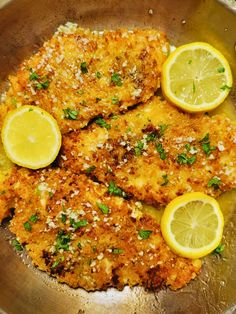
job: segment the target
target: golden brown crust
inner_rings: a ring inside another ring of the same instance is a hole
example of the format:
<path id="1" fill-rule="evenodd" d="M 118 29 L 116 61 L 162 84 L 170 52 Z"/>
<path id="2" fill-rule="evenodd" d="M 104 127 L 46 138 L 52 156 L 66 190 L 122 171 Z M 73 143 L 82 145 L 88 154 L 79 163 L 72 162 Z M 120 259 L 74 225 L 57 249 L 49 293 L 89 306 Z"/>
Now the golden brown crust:
<path id="1" fill-rule="evenodd" d="M 164 102 L 155 96 L 153 99 L 133 110 L 115 119 L 106 120 L 108 128 L 92 125 L 87 129 L 64 136 L 63 143 L 61 165 L 77 171 L 85 171 L 91 167 L 95 167 L 92 174 L 101 181 L 107 183 L 112 180 L 127 193 L 135 196 L 135 198 L 151 204 L 166 204 L 179 195 L 193 191 L 200 191 L 216 197 L 223 192 L 236 187 L 236 128 L 227 117 L 217 115 L 212 117 L 202 114 L 196 115 L 183 113 L 166 102 Z M 213 178 L 220 180 L 219 187 L 209 184 Z M 166 124 L 166 128 L 162 133 L 162 129 Z M 182 161 L 178 162 L 179 157 Z"/>
<path id="2" fill-rule="evenodd" d="M 81 287 L 87 290 L 99 290 L 114 286 L 121 290 L 126 285 L 134 286 L 138 284 L 150 289 L 156 289 L 162 286 L 169 286 L 173 289 L 180 288 L 189 282 L 200 270 L 201 262 L 179 257 L 172 253 L 162 238 L 159 225 L 152 217 L 142 212 L 141 205 L 132 201 L 127 201 L 119 197 L 109 195 L 105 186 L 91 181 L 86 176 L 73 174 L 62 169 L 51 169 L 40 171 L 31 171 L 24 169 L 19 169 L 12 175 L 10 192 L 14 197 L 15 216 L 11 221 L 10 230 L 16 234 L 18 240 L 25 245 L 28 252 L 36 266 L 54 276 L 61 282 L 65 282 L 72 287 Z M 146 239 L 142 239 L 139 235 L 139 230 L 150 230 L 152 234 Z M 105 215 L 96 203 L 98 202 L 109 207 L 109 213 Z M 75 224 L 79 221 L 87 222 L 86 226 L 75 228 Z M 37 215 L 38 220 L 34 223 L 31 215 Z M 29 226 L 23 227 L 27 221 L 31 228 L 29 232 Z"/>
<path id="3" fill-rule="evenodd" d="M 87 29 L 78 28 L 73 24 L 69 23 L 67 27 L 62 25 L 52 38 L 33 56 L 21 65 L 16 75 L 10 76 L 10 88 L 5 98 L 5 108 L 11 109 L 15 106 L 26 105 L 38 105 L 50 113 L 56 118 L 63 133 L 83 127 L 93 118 L 99 115 L 106 116 L 126 110 L 130 106 L 149 99 L 160 85 L 161 67 L 166 58 L 169 48 L 165 33 L 150 29 L 129 31 L 124 29 L 114 31 L 94 32 Z M 66 115 L 63 109 L 76 109 L 76 119 L 65 119 Z M 6 110 L 1 110 L 2 118 L 6 114 Z"/>

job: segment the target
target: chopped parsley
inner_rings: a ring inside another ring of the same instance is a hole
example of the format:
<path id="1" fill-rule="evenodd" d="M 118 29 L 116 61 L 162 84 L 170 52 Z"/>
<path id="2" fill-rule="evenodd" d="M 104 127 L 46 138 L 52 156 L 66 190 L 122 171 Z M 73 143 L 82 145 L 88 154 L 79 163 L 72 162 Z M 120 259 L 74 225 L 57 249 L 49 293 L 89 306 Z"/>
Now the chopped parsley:
<path id="1" fill-rule="evenodd" d="M 156 140 L 157 136 L 156 132 L 151 132 L 153 133 L 149 133 L 146 138 L 147 143 L 148 142 Z"/>
<path id="2" fill-rule="evenodd" d="M 123 85 L 123 82 L 122 81 L 119 73 L 113 73 L 111 77 L 111 82 L 115 84 L 116 86 L 120 86 L 119 87 Z"/>
<path id="3" fill-rule="evenodd" d="M 217 67 L 217 72 L 220 73 L 224 73 L 225 72 L 225 68 L 223 67 L 219 67 L 218 69 Z"/>
<path id="4" fill-rule="evenodd" d="M 36 84 L 36 88 L 39 90 L 44 89 L 44 90 L 48 88 L 49 86 L 49 81 L 47 80 L 43 82 L 39 82 Z"/>
<path id="5" fill-rule="evenodd" d="M 38 74 L 35 72 L 33 72 L 32 69 L 29 77 L 29 80 L 33 81 L 34 80 L 38 80 L 40 78 Z"/>
<path id="6" fill-rule="evenodd" d="M 95 122 L 95 123 L 101 127 L 103 127 L 107 129 L 107 130 L 111 129 L 111 125 L 106 122 L 105 120 L 100 117 L 96 119 Z"/>
<path id="7" fill-rule="evenodd" d="M 101 101 L 102 99 L 98 97 L 96 97 L 95 102 L 97 103 Z"/>
<path id="8" fill-rule="evenodd" d="M 56 249 L 57 251 L 61 249 L 67 251 L 69 250 L 70 236 L 71 235 L 67 234 L 63 231 L 59 231 L 58 236 L 57 234 L 56 245 Z"/>
<path id="9" fill-rule="evenodd" d="M 97 167 L 93 165 L 89 167 L 85 170 L 86 174 L 91 174 L 96 168 Z"/>
<path id="10" fill-rule="evenodd" d="M 168 125 L 164 124 L 160 125 L 159 126 L 159 130 L 160 128 L 159 132 L 159 136 L 162 137 L 163 136 L 165 131 L 168 127 Z"/>
<path id="11" fill-rule="evenodd" d="M 61 216 L 61 220 L 64 225 L 66 222 L 67 217 L 65 213 L 64 215 L 62 212 Z"/>
<path id="12" fill-rule="evenodd" d="M 86 219 L 80 220 L 75 222 L 75 220 L 71 218 L 70 219 L 70 224 L 75 230 L 81 227 L 83 227 L 87 226 L 88 222 Z"/>
<path id="13" fill-rule="evenodd" d="M 28 221 L 23 224 L 23 225 L 26 231 L 31 231 L 32 229 L 32 227 L 29 221 Z"/>
<path id="14" fill-rule="evenodd" d="M 224 250 L 225 247 L 224 244 L 219 244 L 215 250 L 212 252 L 215 254 L 221 254 Z"/>
<path id="15" fill-rule="evenodd" d="M 219 189 L 220 183 L 221 185 L 221 180 L 219 178 L 215 177 L 213 177 L 213 178 L 209 180 L 207 185 L 208 187 L 212 187 L 216 190 Z"/>
<path id="16" fill-rule="evenodd" d="M 167 174 L 163 175 L 162 174 L 163 181 L 161 185 L 162 186 L 166 186 L 167 185 L 169 181 L 168 176 Z"/>
<path id="17" fill-rule="evenodd" d="M 113 254 L 121 254 L 125 251 L 123 249 L 117 248 L 113 248 L 112 251 Z"/>
<path id="18" fill-rule="evenodd" d="M 64 256 L 61 257 L 54 262 L 51 267 L 51 269 L 53 269 L 57 267 L 60 263 L 64 261 Z"/>
<path id="19" fill-rule="evenodd" d="M 48 192 L 49 198 L 52 198 L 54 194 L 52 191 L 50 191 Z"/>
<path id="20" fill-rule="evenodd" d="M 84 74 L 88 73 L 87 64 L 86 62 L 82 62 L 80 65 L 81 72 Z"/>
<path id="21" fill-rule="evenodd" d="M 65 118 L 68 119 L 73 120 L 77 120 L 77 117 L 79 113 L 79 111 L 73 109 L 67 108 L 65 109 L 63 109 L 64 115 Z"/>
<path id="22" fill-rule="evenodd" d="M 184 153 L 180 154 L 177 157 L 177 162 L 182 165 L 183 164 L 192 165 L 196 160 L 196 156 L 189 157 Z"/>
<path id="23" fill-rule="evenodd" d="M 36 223 L 38 221 L 39 217 L 35 214 L 36 215 L 32 215 L 29 219 L 30 222 Z"/>
<path id="24" fill-rule="evenodd" d="M 96 78 L 100 79 L 102 75 L 101 72 L 97 71 L 95 74 Z"/>
<path id="25" fill-rule="evenodd" d="M 102 212 L 104 214 L 108 214 L 109 212 L 109 207 L 104 204 L 98 202 L 96 203 L 98 207 Z"/>
<path id="26" fill-rule="evenodd" d="M 125 192 L 121 189 L 118 187 L 117 186 L 114 181 L 110 181 L 108 188 L 108 191 L 110 195 L 121 196 L 121 197 L 125 197 L 127 196 Z"/>
<path id="27" fill-rule="evenodd" d="M 144 143 L 142 141 L 138 141 L 136 147 L 135 146 L 134 151 L 136 156 L 140 156 L 142 154 L 143 146 L 144 148 Z"/>
<path id="28" fill-rule="evenodd" d="M 82 246 L 80 242 L 78 242 L 77 247 L 80 249 L 82 249 Z"/>
<path id="29" fill-rule="evenodd" d="M 22 246 L 17 239 L 13 239 L 11 243 L 12 243 L 12 244 L 16 250 L 17 251 L 23 251 L 23 247 Z"/>
<path id="30" fill-rule="evenodd" d="M 187 144 L 184 146 L 187 152 L 188 152 L 192 149 L 191 148 L 190 144 Z"/>
<path id="31" fill-rule="evenodd" d="M 152 232 L 151 230 L 140 230 L 139 229 L 138 234 L 142 239 L 148 239 L 150 236 Z"/>
<path id="32" fill-rule="evenodd" d="M 161 159 L 164 160 L 167 158 L 166 152 L 165 151 L 161 143 L 157 143 L 159 144 L 156 144 L 156 149 L 159 154 Z"/>
<path id="33" fill-rule="evenodd" d="M 205 154 L 208 156 L 212 153 L 210 152 L 216 149 L 216 147 L 215 146 L 211 146 L 210 143 L 209 137 L 209 133 L 207 133 L 200 141 L 200 142 L 202 146 L 202 148 Z"/>
<path id="34" fill-rule="evenodd" d="M 114 96 L 112 99 L 112 104 L 119 104 L 119 98 L 118 98 Z"/>
<path id="35" fill-rule="evenodd" d="M 222 91 L 231 90 L 229 89 L 233 88 L 225 84 L 220 88 Z"/>

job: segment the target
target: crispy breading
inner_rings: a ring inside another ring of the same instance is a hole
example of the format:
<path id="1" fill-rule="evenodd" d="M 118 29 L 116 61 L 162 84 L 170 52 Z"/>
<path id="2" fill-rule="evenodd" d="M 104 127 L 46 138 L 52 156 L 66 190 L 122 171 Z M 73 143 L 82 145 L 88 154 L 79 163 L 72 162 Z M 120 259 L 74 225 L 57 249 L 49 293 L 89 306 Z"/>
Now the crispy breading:
<path id="1" fill-rule="evenodd" d="M 83 127 L 93 118 L 99 115 L 106 116 L 126 110 L 130 106 L 148 100 L 154 93 L 160 85 L 160 76 L 162 64 L 165 60 L 169 50 L 169 46 L 165 34 L 154 29 L 132 30 L 123 29 L 112 31 L 97 32 L 79 28 L 74 24 L 68 22 L 65 26 L 61 26 L 52 38 L 44 44 L 38 52 L 20 66 L 16 74 L 9 77 L 10 87 L 5 97 L 5 105 L 1 109 L 1 122 L 7 110 L 22 105 L 38 105 L 50 113 L 56 118 L 63 133 Z"/>
<path id="2" fill-rule="evenodd" d="M 193 191 L 200 191 L 215 197 L 226 191 L 236 187 L 236 128 L 230 120 L 222 115 L 209 116 L 204 114 L 195 115 L 182 112 L 166 102 L 154 96 L 152 100 L 127 113 L 116 118 L 104 121 L 99 125 L 92 125 L 87 129 L 64 136 L 61 162 L 61 166 L 70 168 L 78 172 L 89 172 L 103 182 L 107 183 L 113 181 L 128 194 L 134 195 L 136 199 L 152 204 L 166 204 L 179 195 Z"/>
<path id="3" fill-rule="evenodd" d="M 10 180 L 11 194 L 14 200 L 15 214 L 10 225 L 10 230 L 15 233 L 20 243 L 24 244 L 35 266 L 73 287 L 81 287 L 87 290 L 101 290 L 112 286 L 122 290 L 125 285 L 133 286 L 139 284 L 151 289 L 156 289 L 162 286 L 170 286 L 173 290 L 182 287 L 195 277 L 201 267 L 201 261 L 182 258 L 172 253 L 161 236 L 159 224 L 150 216 L 142 212 L 142 206 L 139 202 L 127 201 L 117 196 L 110 196 L 105 186 L 90 180 L 84 175 L 78 175 L 62 169 L 51 169 L 35 171 L 26 170 L 22 168 L 13 173 Z M 145 236 L 140 237 L 140 230 L 145 230 Z"/>

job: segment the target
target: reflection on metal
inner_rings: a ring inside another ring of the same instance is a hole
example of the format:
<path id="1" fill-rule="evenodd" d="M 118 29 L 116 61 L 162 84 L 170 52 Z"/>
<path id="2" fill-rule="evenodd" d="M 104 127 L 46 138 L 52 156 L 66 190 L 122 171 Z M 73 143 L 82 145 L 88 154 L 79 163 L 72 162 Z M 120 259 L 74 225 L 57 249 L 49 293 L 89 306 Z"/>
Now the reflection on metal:
<path id="1" fill-rule="evenodd" d="M 147 292 L 140 288 L 129 289 L 127 286 L 122 292 L 110 289 L 106 292 L 88 293 L 81 289 L 74 290 L 59 284 L 45 274 L 34 269 L 28 258 L 24 258 L 25 264 L 16 254 L 7 240 L 10 236 L 8 230 L 0 227 L 0 307 L 4 313 L 23 314 L 29 313 L 40 314 L 79 314 L 113 314 L 135 313 L 140 314 L 176 313 L 207 314 L 229 313 L 227 309 L 235 310 L 236 298 L 236 275 L 235 271 L 236 259 L 236 196 L 234 191 L 224 196 L 220 202 L 227 221 L 224 236 L 224 243 L 226 247 L 222 259 L 212 255 L 204 259 L 203 271 L 201 275 L 189 285 L 181 290 L 176 292 L 165 290 L 155 293 Z M 105 0 L 101 1 L 93 0 L 86 1 L 82 0 L 42 0 L 38 1 L 26 0 L 15 0 L 0 10 L 0 88 L 6 85 L 2 83 L 21 61 L 32 54 L 55 30 L 58 25 L 67 21 L 76 21 L 81 26 L 96 29 L 123 27 L 157 27 L 166 31 L 172 43 L 176 46 L 185 43 L 193 41 L 207 41 L 223 52 L 230 63 L 235 77 L 236 73 L 235 42 L 236 16 L 216 0 L 148 0 L 144 1 L 136 0 L 119 1 L 115 0 Z M 233 106 L 235 91 L 235 84 L 231 96 L 223 106 L 217 111 L 223 111 L 232 118 L 236 116 Z"/>

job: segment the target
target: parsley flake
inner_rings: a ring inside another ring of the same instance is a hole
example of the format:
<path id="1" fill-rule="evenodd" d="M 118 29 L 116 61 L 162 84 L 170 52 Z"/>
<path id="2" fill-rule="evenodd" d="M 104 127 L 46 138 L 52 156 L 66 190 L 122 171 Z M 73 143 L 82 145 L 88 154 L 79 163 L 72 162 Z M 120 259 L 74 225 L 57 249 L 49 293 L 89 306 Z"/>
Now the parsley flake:
<path id="1" fill-rule="evenodd" d="M 34 80 L 38 80 L 39 79 L 39 75 L 35 72 L 31 71 L 30 75 L 29 76 L 29 80 L 32 80 L 30 81 Z"/>
<path id="2" fill-rule="evenodd" d="M 96 168 L 97 167 L 93 165 L 89 167 L 85 170 L 86 174 L 91 174 Z"/>
<path id="3" fill-rule="evenodd" d="M 70 224 L 75 230 L 81 227 L 83 227 L 87 226 L 88 222 L 86 219 L 81 220 L 77 221 L 73 220 L 75 219 L 70 218 Z"/>
<path id="4" fill-rule="evenodd" d="M 87 64 L 86 62 L 82 62 L 80 66 L 81 72 L 84 74 L 88 73 Z"/>
<path id="5" fill-rule="evenodd" d="M 214 249 L 213 254 L 217 254 L 215 255 L 219 254 L 218 255 L 222 253 L 223 252 L 225 247 L 224 244 L 219 244 L 215 250 Z"/>
<path id="6" fill-rule="evenodd" d="M 23 251 L 23 247 L 22 246 L 17 239 L 13 239 L 11 243 L 12 243 L 12 244 L 16 250 L 17 251 Z"/>
<path id="7" fill-rule="evenodd" d="M 142 239 L 148 239 L 150 236 L 152 232 L 151 230 L 140 230 L 139 229 L 138 234 Z"/>
<path id="8" fill-rule="evenodd" d="M 169 181 L 168 176 L 167 174 L 163 175 L 162 174 L 163 181 L 161 185 L 162 186 L 166 186 L 167 185 Z"/>
<path id="9" fill-rule="evenodd" d="M 206 155 L 208 156 L 212 153 L 210 152 L 216 149 L 216 147 L 215 146 L 211 146 L 210 144 L 209 133 L 207 133 L 199 142 L 201 143 L 202 147 L 203 150 Z"/>
<path id="10" fill-rule="evenodd" d="M 192 165 L 196 160 L 196 156 L 188 157 L 187 156 L 185 153 L 181 153 L 183 154 L 179 154 L 177 157 L 177 162 L 182 165 L 183 164 Z"/>
<path id="11" fill-rule="evenodd" d="M 67 108 L 65 109 L 63 109 L 64 115 L 65 118 L 68 119 L 73 120 L 77 120 L 77 117 L 79 113 L 79 111 L 73 109 Z"/>
<path id="12" fill-rule="evenodd" d="M 28 221 L 23 224 L 23 225 L 26 231 L 31 231 L 32 229 L 32 227 L 30 223 L 28 222 L 30 221 Z"/>
<path id="13" fill-rule="evenodd" d="M 61 257 L 52 264 L 51 269 L 55 269 L 60 263 L 64 261 L 64 256 Z"/>
<path id="14" fill-rule="evenodd" d="M 121 254 L 125 251 L 123 249 L 117 248 L 113 248 L 112 251 L 113 254 Z"/>
<path id="15" fill-rule="evenodd" d="M 168 125 L 164 124 L 160 125 L 159 126 L 159 136 L 162 137 L 163 136 L 165 131 L 168 127 Z"/>
<path id="16" fill-rule="evenodd" d="M 222 91 L 231 90 L 229 89 L 233 88 L 225 84 L 220 88 Z"/>
<path id="17" fill-rule="evenodd" d="M 221 180 L 219 178 L 215 177 L 214 177 L 208 181 L 207 187 L 212 187 L 216 190 L 219 189 L 220 183 L 221 185 Z"/>
<path id="18" fill-rule="evenodd" d="M 123 82 L 122 81 L 119 73 L 113 73 L 111 77 L 111 82 L 115 84 L 116 86 L 120 86 L 119 87 L 123 85 Z"/>
<path id="19" fill-rule="evenodd" d="M 32 215 L 29 219 L 30 222 L 36 223 L 38 221 L 39 217 L 35 214 L 36 215 Z"/>
<path id="20" fill-rule="evenodd" d="M 156 149 L 159 154 L 161 159 L 164 160 L 167 158 L 166 152 L 165 151 L 161 143 L 157 143 L 159 144 L 156 144 Z"/>
<path id="21" fill-rule="evenodd" d="M 43 82 L 39 82 L 36 84 L 36 88 L 39 90 L 44 89 L 44 90 L 48 88 L 49 86 L 49 81 L 47 80 Z"/>
<path id="22" fill-rule="evenodd" d="M 100 117 L 96 119 L 95 122 L 95 123 L 101 127 L 103 127 L 107 129 L 107 130 L 111 129 L 111 125 L 106 122 L 105 120 Z"/>
<path id="23" fill-rule="evenodd" d="M 95 74 L 96 78 L 100 79 L 102 75 L 101 72 L 97 71 Z"/>
<path id="24" fill-rule="evenodd" d="M 62 212 L 61 216 L 61 220 L 64 225 L 66 222 L 67 217 L 65 213 L 64 215 Z"/>
<path id="25" fill-rule="evenodd" d="M 134 151 L 136 156 L 140 156 L 142 154 L 143 146 L 144 148 L 144 143 L 142 141 L 138 141 L 136 147 L 135 146 Z"/>
<path id="26" fill-rule="evenodd" d="M 156 132 L 151 132 L 153 133 L 149 133 L 146 138 L 147 143 L 148 142 L 156 140 L 157 136 Z"/>
<path id="27" fill-rule="evenodd" d="M 69 250 L 70 236 L 71 235 L 67 234 L 63 231 L 59 231 L 58 236 L 57 234 L 56 245 L 56 249 L 57 251 L 61 249 L 67 251 Z"/>
<path id="28" fill-rule="evenodd" d="M 102 212 L 104 214 L 108 214 L 109 212 L 109 207 L 104 204 L 98 202 L 96 203 L 98 207 Z"/>
<path id="29" fill-rule="evenodd" d="M 108 188 L 108 191 L 110 195 L 113 195 L 123 197 L 123 198 L 127 196 L 127 195 L 123 190 L 118 187 L 117 186 L 114 181 L 110 181 Z"/>
<path id="30" fill-rule="evenodd" d="M 218 69 L 217 67 L 217 72 L 220 73 L 224 73 L 225 72 L 225 68 L 223 67 L 219 67 Z"/>
<path id="31" fill-rule="evenodd" d="M 114 96 L 112 99 L 112 104 L 119 104 L 119 98 L 118 98 Z"/>

